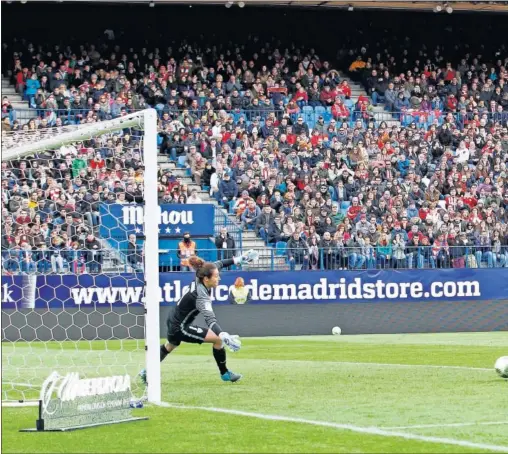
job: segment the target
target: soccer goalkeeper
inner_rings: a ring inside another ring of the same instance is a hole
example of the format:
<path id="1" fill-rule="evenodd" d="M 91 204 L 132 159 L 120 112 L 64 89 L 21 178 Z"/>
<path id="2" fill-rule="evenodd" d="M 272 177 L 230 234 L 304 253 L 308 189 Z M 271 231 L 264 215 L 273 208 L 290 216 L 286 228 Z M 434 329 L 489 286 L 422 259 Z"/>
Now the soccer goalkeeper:
<path id="1" fill-rule="evenodd" d="M 237 352 L 241 347 L 241 341 L 237 335 L 231 335 L 223 331 L 218 323 L 212 307 L 211 290 L 219 285 L 220 279 L 220 270 L 231 265 L 247 263 L 257 260 L 258 255 L 253 249 L 240 256 L 215 262 L 205 262 L 202 258 L 192 257 L 188 260 L 190 265 L 196 272 L 196 278 L 189 291 L 179 300 L 177 304 L 170 312 L 167 319 L 168 332 L 167 337 L 168 341 L 160 347 L 160 360 L 163 361 L 166 357 L 170 353 L 183 342 L 200 344 L 205 343 L 213 344 L 212 351 L 223 381 L 236 382 L 242 378 L 242 374 L 237 374 L 229 370 L 226 365 L 226 356 L 225 345 L 230 351 Z M 208 327 L 205 328 L 192 324 L 199 312 L 203 315 Z M 146 383 L 146 370 L 140 372 L 141 379 Z"/>

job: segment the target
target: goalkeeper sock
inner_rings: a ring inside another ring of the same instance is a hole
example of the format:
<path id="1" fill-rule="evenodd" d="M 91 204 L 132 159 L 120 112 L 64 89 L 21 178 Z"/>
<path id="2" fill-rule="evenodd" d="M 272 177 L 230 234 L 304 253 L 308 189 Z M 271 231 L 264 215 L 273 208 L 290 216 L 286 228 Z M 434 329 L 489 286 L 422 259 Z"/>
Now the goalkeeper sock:
<path id="1" fill-rule="evenodd" d="M 213 348 L 213 355 L 215 359 L 221 375 L 222 375 L 228 372 L 228 370 L 226 366 L 226 352 L 224 348 L 219 349 Z"/>
<path id="2" fill-rule="evenodd" d="M 160 350 L 160 361 L 162 362 L 169 353 L 166 348 L 164 343 L 163 345 L 162 343 Z"/>

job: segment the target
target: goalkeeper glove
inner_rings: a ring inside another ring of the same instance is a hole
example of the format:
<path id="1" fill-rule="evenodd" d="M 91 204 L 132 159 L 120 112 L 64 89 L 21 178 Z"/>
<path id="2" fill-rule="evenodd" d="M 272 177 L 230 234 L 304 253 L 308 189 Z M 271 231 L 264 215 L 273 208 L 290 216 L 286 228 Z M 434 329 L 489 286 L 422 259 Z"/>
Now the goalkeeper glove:
<path id="1" fill-rule="evenodd" d="M 257 261 L 259 257 L 259 253 L 256 251 L 252 249 L 250 249 L 250 250 L 242 254 L 242 256 L 234 258 L 235 264 L 248 264 L 254 261 Z"/>
<path id="2" fill-rule="evenodd" d="M 238 335 L 231 335 L 226 332 L 223 332 L 219 334 L 219 336 L 223 342 L 223 346 L 225 346 L 232 352 L 236 352 L 240 350 L 241 346 L 241 341 Z"/>

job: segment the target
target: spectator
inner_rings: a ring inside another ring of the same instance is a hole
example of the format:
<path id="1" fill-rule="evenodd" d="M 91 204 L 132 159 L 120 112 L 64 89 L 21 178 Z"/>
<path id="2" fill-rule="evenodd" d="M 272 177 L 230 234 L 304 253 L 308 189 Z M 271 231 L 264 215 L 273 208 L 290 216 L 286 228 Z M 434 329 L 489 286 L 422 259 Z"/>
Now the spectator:
<path id="1" fill-rule="evenodd" d="M 226 173 L 223 177 L 223 180 L 220 182 L 219 187 L 218 195 L 219 201 L 226 205 L 227 204 L 232 201 L 235 201 L 238 195 L 238 188 L 237 183 L 233 180 L 231 180 L 230 175 Z"/>
<path id="2" fill-rule="evenodd" d="M 437 266 L 437 268 L 444 268 L 449 267 L 449 246 L 444 234 L 439 232 L 437 239 L 433 243 L 431 259 L 431 267 L 434 268 Z"/>
<path id="3" fill-rule="evenodd" d="M 179 242 L 178 247 L 177 255 L 180 260 L 180 271 L 189 271 L 191 270 L 189 262 L 189 258 L 198 255 L 197 246 L 195 242 L 191 240 L 191 236 L 189 232 L 185 232 L 183 236 L 183 240 Z"/>
<path id="4" fill-rule="evenodd" d="M 394 268 L 406 268 L 406 256 L 405 252 L 406 248 L 406 243 L 401 234 L 396 232 L 393 238 L 392 244 L 393 264 Z"/>
<path id="5" fill-rule="evenodd" d="M 64 242 L 61 237 L 55 235 L 51 240 L 51 245 L 50 249 L 52 252 L 51 259 L 51 265 L 53 273 L 65 273 L 63 256 Z"/>
<path id="6" fill-rule="evenodd" d="M 322 251 L 323 269 L 328 270 L 335 269 L 336 265 L 337 251 L 335 242 L 331 236 L 329 231 L 325 231 L 319 245 Z"/>
<path id="7" fill-rule="evenodd" d="M 202 204 L 203 202 L 203 200 L 198 196 L 198 192 L 197 189 L 192 189 L 191 194 L 187 199 L 185 203 L 190 204 Z"/>
<path id="8" fill-rule="evenodd" d="M 258 205 L 253 201 L 255 200 L 250 199 L 247 204 L 246 209 L 242 212 L 241 217 L 242 229 L 253 230 L 257 228 L 257 221 L 261 214 L 261 210 Z M 270 208 L 270 213 L 271 211 L 271 206 L 266 206 Z M 248 195 L 248 191 L 246 194 Z"/>
<path id="9" fill-rule="evenodd" d="M 73 241 L 70 246 L 70 251 L 67 253 L 68 261 L 70 268 L 74 274 L 82 274 L 86 272 L 87 251 L 85 250 L 81 241 Z"/>
<path id="10" fill-rule="evenodd" d="M 346 244 L 349 263 L 348 264 L 349 269 L 361 269 L 365 263 L 366 257 L 362 253 L 362 248 L 363 244 L 358 240 L 363 238 L 362 237 L 361 233 L 353 233 L 349 239 Z"/>
<path id="11" fill-rule="evenodd" d="M 256 224 L 256 233 L 260 235 L 266 242 L 268 238 L 268 231 L 270 227 L 274 222 L 274 215 L 271 206 L 267 205 L 263 209 L 262 213 L 257 217 Z"/>
<path id="12" fill-rule="evenodd" d="M 240 305 L 247 304 L 251 301 L 252 294 L 251 290 L 245 286 L 244 280 L 242 277 L 238 277 L 235 281 L 233 288 L 229 291 L 229 299 L 228 299 L 231 304 L 238 304 Z"/>
<path id="13" fill-rule="evenodd" d="M 307 270 L 309 267 L 309 247 L 307 243 L 301 236 L 299 232 L 295 231 L 289 240 L 288 240 L 286 249 L 287 251 L 290 268 L 291 270 L 295 270 L 297 265 L 301 265 L 301 270 Z"/>
<path id="14" fill-rule="evenodd" d="M 102 270 L 103 257 L 103 253 L 101 244 L 98 240 L 93 233 L 89 233 L 86 238 L 85 243 L 85 248 L 88 252 L 87 256 L 87 260 L 88 268 L 90 273 L 95 273 L 100 274 Z"/>
<path id="15" fill-rule="evenodd" d="M 127 260 L 130 265 L 136 270 L 142 269 L 142 253 L 140 247 L 137 243 L 136 235 L 130 234 L 128 238 L 127 249 Z"/>
<path id="16" fill-rule="evenodd" d="M 267 233 L 267 243 L 271 244 L 275 244 L 282 241 L 286 242 L 289 238 L 283 231 L 282 219 L 280 215 L 275 215 L 273 222 L 269 225 Z"/>
<path id="17" fill-rule="evenodd" d="M 229 234 L 226 227 L 222 227 L 219 235 L 215 239 L 215 245 L 217 249 L 218 253 L 218 260 L 223 260 L 227 259 L 232 258 L 236 255 L 236 244 L 233 237 Z"/>

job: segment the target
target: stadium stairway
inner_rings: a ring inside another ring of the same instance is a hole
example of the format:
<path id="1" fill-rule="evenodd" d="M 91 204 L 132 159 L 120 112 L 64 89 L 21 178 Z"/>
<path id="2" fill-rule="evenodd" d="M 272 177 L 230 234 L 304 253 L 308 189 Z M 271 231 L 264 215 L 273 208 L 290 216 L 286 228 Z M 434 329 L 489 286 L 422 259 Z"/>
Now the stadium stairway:
<path id="1" fill-rule="evenodd" d="M 14 110 L 18 109 L 27 110 L 29 109 L 29 103 L 23 100 L 21 95 L 16 92 L 15 87 L 10 81 L 8 77 L 2 77 L 1 86 L 1 97 L 7 96 Z M 29 115 L 30 118 L 36 118 L 37 114 L 35 108 Z M 24 113 L 24 120 L 28 119 Z"/>
<path id="2" fill-rule="evenodd" d="M 375 116 L 376 122 L 385 121 L 389 127 L 394 125 L 399 126 L 401 121 L 394 119 L 390 113 L 385 110 L 384 104 L 380 103 L 376 106 L 372 106 L 371 112 L 373 112 Z M 362 85 L 350 79 L 346 74 L 341 72 L 340 75 L 341 80 L 346 80 L 351 88 L 351 99 L 355 105 L 359 97 L 359 96 L 363 95 L 367 96 L 367 93 Z"/>
<path id="3" fill-rule="evenodd" d="M 254 231 L 244 230 L 242 233 L 242 250 L 257 249 L 260 253 L 260 257 L 257 263 L 248 266 L 248 270 L 269 270 L 273 268 L 280 270 L 286 268 L 286 261 L 284 257 L 276 256 L 274 251 L 271 247 L 267 246 L 263 240 L 257 236 Z M 175 177 L 182 176 L 182 183 L 187 184 L 190 190 L 195 189 L 198 191 L 198 196 L 202 199 L 203 203 L 211 204 L 219 208 L 228 218 L 230 222 L 239 225 L 235 215 L 227 212 L 227 210 L 219 206 L 218 202 L 199 186 L 195 184 L 189 175 L 187 169 L 179 168 L 175 168 L 174 164 L 171 164 L 166 156 L 158 155 L 158 161 L 161 169 L 169 169 Z M 220 227 L 216 227 L 216 234 L 220 233 Z"/>

